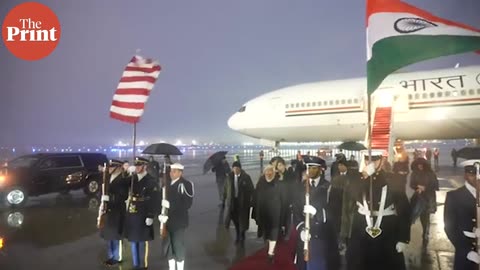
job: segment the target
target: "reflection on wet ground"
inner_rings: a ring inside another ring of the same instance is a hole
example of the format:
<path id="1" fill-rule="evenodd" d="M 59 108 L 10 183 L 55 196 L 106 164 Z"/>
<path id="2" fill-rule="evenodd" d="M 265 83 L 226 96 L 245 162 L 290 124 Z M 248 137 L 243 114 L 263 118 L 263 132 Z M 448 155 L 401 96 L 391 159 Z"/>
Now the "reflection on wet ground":
<path id="1" fill-rule="evenodd" d="M 81 192 L 73 192 L 66 195 L 53 194 L 45 196 L 31 198 L 24 208 L 12 209 L 0 206 L 0 238 L 4 239 L 4 246 L 0 251 L 0 269 L 30 270 L 57 269 L 106 269 L 101 263 L 106 256 L 105 243 L 98 235 L 96 224 L 99 202 L 98 197 L 87 197 Z M 251 220 L 251 226 L 247 234 L 247 239 L 244 247 L 234 245 L 233 236 L 233 228 L 226 230 L 223 224 L 223 214 L 218 205 L 218 196 L 213 173 L 202 175 L 202 165 L 208 154 L 195 156 L 183 156 L 181 162 L 186 165 L 185 177 L 195 183 L 195 195 L 194 204 L 190 212 L 190 226 L 187 232 L 187 241 L 188 245 L 186 265 L 186 269 L 227 269 L 240 259 L 251 254 L 263 246 L 263 242 L 256 238 L 256 223 Z M 457 171 L 443 165 L 439 174 L 442 189 L 436 194 L 439 205 L 436 215 L 432 215 L 431 237 L 427 253 L 422 253 L 421 228 L 419 221 L 412 226 L 412 241 L 406 253 L 408 269 L 452 269 L 453 248 L 443 232 L 443 203 L 445 199 L 445 193 L 461 183 L 462 169 Z M 150 245 L 149 269 L 168 269 L 166 261 L 161 256 L 161 241 L 156 230 L 156 238 Z M 243 167 L 256 181 L 259 175 L 259 166 L 256 153 L 241 156 Z M 131 269 L 131 258 L 128 243 L 123 242 L 124 263 L 117 269 Z M 158 221 L 155 221 L 154 227 L 159 227 Z"/>

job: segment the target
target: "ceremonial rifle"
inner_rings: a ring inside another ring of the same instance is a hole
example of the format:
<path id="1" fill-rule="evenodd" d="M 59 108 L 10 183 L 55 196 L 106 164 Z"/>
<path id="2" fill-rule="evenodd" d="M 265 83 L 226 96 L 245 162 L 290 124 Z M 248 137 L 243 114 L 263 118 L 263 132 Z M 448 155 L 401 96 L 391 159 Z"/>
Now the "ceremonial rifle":
<path id="1" fill-rule="evenodd" d="M 166 176 L 166 167 L 167 163 L 164 161 L 163 171 L 162 176 L 162 200 L 167 200 L 167 194 L 166 189 L 167 185 Z M 160 233 L 162 238 L 165 238 L 167 235 L 166 224 L 162 222 L 160 224 Z M 162 206 L 161 213 L 161 215 L 167 216 L 168 215 L 167 210 L 168 209 Z"/>
<path id="2" fill-rule="evenodd" d="M 305 223 L 304 221 L 305 226 L 304 230 L 305 234 L 304 249 L 304 261 L 308 261 L 309 259 L 309 248 L 310 220 L 310 214 L 306 213 L 305 214 Z M 305 183 L 305 205 L 310 205 L 310 179 L 308 173 L 308 164 L 306 164 L 306 171 L 307 177 Z"/>
<path id="3" fill-rule="evenodd" d="M 476 162 L 478 163 L 475 163 L 476 171 L 476 227 L 477 229 L 480 228 L 480 220 L 479 222 L 480 216 L 480 197 L 479 199 L 480 190 L 479 192 L 480 186 L 480 163 Z M 480 240 L 478 236 L 477 237 L 477 253 L 480 249 Z M 480 265 L 479 264 L 478 269 L 480 269 Z"/>
<path id="4" fill-rule="evenodd" d="M 107 202 L 102 201 L 100 207 L 99 211 L 99 215 L 97 219 L 97 228 L 101 229 L 105 226 L 106 218 L 107 206 Z M 102 191 L 102 195 L 108 195 L 108 188 L 109 180 L 107 176 L 108 176 L 108 170 L 107 163 L 104 163 L 103 170 L 103 176 Z"/>

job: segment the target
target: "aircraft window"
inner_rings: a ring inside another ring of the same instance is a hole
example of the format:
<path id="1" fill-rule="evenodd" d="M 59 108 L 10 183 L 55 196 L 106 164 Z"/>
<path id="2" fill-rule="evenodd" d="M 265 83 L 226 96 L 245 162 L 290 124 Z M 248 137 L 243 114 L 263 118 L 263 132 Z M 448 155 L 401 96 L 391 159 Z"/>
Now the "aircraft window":
<path id="1" fill-rule="evenodd" d="M 244 112 L 246 110 L 246 106 L 245 105 L 241 107 L 238 111 L 239 112 Z"/>
<path id="2" fill-rule="evenodd" d="M 329 102 L 329 105 L 333 105 L 333 101 L 331 99 Z"/>
<path id="3" fill-rule="evenodd" d="M 341 104 L 345 104 L 346 103 L 345 99 L 342 99 L 341 102 Z"/>
<path id="4" fill-rule="evenodd" d="M 289 108 L 289 104 L 286 104 L 285 107 L 287 110 Z"/>
<path id="5" fill-rule="evenodd" d="M 296 103 L 296 108 L 297 108 L 301 105 L 299 103 Z"/>
<path id="6" fill-rule="evenodd" d="M 312 102 L 312 107 L 315 107 L 316 106 L 316 102 Z"/>
<path id="7" fill-rule="evenodd" d="M 335 103 L 337 106 L 339 104 L 339 100 L 336 100 Z"/>
<path id="8" fill-rule="evenodd" d="M 478 89 L 477 90 L 477 95 L 480 95 L 480 88 Z"/>
<path id="9" fill-rule="evenodd" d="M 461 95 L 464 96 L 466 95 L 466 90 L 461 90 Z"/>
<path id="10" fill-rule="evenodd" d="M 469 95 L 474 95 L 475 93 L 474 89 L 470 89 L 469 91 Z"/>
<path id="11" fill-rule="evenodd" d="M 352 99 L 348 99 L 347 102 L 349 104 L 351 104 L 352 103 Z"/>
<path id="12" fill-rule="evenodd" d="M 443 92 L 437 92 L 437 97 L 442 97 L 443 96 Z"/>
<path id="13" fill-rule="evenodd" d="M 328 105 L 328 101 L 324 101 L 324 106 L 327 106 Z"/>
<path id="14" fill-rule="evenodd" d="M 293 102 L 291 105 L 290 103 L 290 108 L 294 108 L 295 106 L 295 104 Z"/>
<path id="15" fill-rule="evenodd" d="M 452 93 L 452 94 L 454 97 L 458 96 L 458 91 L 454 90 Z"/>
<path id="16" fill-rule="evenodd" d="M 358 103 L 358 99 L 355 98 L 354 101 L 355 105 L 356 104 Z"/>
<path id="17" fill-rule="evenodd" d="M 427 99 L 428 98 L 428 94 L 427 93 L 423 93 L 422 96 L 423 99 Z"/>
<path id="18" fill-rule="evenodd" d="M 435 96 L 435 93 L 431 92 L 430 94 L 430 98 L 432 98 L 432 100 Z"/>
<path id="19" fill-rule="evenodd" d="M 451 93 L 450 91 L 446 91 L 445 94 L 446 97 L 449 97 Z"/>
<path id="20" fill-rule="evenodd" d="M 310 102 L 307 102 L 307 107 L 310 107 Z"/>
<path id="21" fill-rule="evenodd" d="M 303 101 L 301 104 L 301 107 L 305 107 L 305 103 Z"/>
<path id="22" fill-rule="evenodd" d="M 412 95 L 410 93 L 409 95 L 409 99 L 411 100 L 412 99 Z"/>
<path id="23" fill-rule="evenodd" d="M 415 95 L 415 99 L 419 99 L 420 97 L 419 93 L 416 93 Z"/>

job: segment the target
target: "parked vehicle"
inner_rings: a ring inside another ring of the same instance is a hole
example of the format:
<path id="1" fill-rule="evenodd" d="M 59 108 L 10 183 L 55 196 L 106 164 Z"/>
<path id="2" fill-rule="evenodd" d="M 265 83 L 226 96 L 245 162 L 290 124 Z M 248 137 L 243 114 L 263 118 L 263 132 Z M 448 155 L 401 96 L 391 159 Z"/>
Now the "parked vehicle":
<path id="1" fill-rule="evenodd" d="M 41 195 L 58 192 L 62 193 L 66 193 L 72 190 L 83 189 L 86 195 L 90 195 L 98 193 L 101 186 L 102 176 L 98 166 L 108 162 L 108 158 L 105 154 L 97 153 L 38 153 L 40 154 L 25 155 L 12 160 L 4 167 L 0 171 L 0 196 L 9 206 L 21 206 L 27 202 L 28 197 Z"/>

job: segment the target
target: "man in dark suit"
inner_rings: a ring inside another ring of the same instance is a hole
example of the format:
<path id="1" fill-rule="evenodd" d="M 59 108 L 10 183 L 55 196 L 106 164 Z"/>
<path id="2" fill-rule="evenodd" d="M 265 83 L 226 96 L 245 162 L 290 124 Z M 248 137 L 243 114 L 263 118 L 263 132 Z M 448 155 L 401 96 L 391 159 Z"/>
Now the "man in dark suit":
<path id="1" fill-rule="evenodd" d="M 478 269 L 478 264 L 480 264 L 480 256 L 476 247 L 477 239 L 480 235 L 480 230 L 476 226 L 476 197 L 476 178 L 477 170 L 473 165 L 465 166 L 464 180 L 466 180 L 465 185 L 453 191 L 449 191 L 446 196 L 444 212 L 444 217 L 445 231 L 449 239 L 455 247 L 454 270 L 469 270 Z"/>

